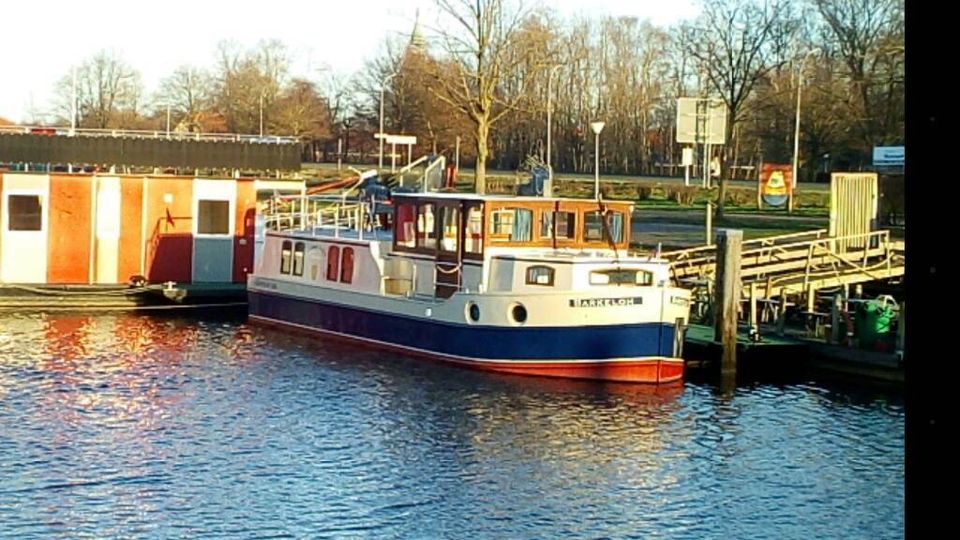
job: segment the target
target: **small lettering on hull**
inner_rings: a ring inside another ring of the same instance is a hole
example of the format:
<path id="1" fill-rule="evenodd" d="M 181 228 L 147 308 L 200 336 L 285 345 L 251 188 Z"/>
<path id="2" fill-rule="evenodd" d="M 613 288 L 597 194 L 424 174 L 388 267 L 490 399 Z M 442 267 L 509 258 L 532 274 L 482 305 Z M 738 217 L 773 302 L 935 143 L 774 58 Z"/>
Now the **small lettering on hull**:
<path id="1" fill-rule="evenodd" d="M 585 307 L 621 307 L 642 304 L 642 297 L 626 297 L 624 298 L 599 298 L 577 299 L 571 299 L 569 302 L 570 307 L 578 308 Z"/>
<path id="2" fill-rule="evenodd" d="M 277 286 L 275 283 L 257 278 L 254 278 L 254 286 L 260 287 L 266 289 L 277 290 Z"/>

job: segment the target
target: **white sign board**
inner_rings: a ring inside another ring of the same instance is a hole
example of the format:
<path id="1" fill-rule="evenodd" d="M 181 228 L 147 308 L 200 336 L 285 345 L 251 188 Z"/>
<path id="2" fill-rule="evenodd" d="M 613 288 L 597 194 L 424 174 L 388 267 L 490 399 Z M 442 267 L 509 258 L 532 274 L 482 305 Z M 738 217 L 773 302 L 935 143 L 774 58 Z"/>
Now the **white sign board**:
<path id="1" fill-rule="evenodd" d="M 686 147 L 682 149 L 682 159 L 681 164 L 684 166 L 690 166 L 694 164 L 693 148 Z"/>
<path id="2" fill-rule="evenodd" d="M 416 136 L 394 135 L 386 135 L 385 139 L 387 144 L 406 145 L 417 145 L 417 140 Z"/>
<path id="3" fill-rule="evenodd" d="M 905 146 L 875 146 L 873 149 L 873 166 L 898 167 L 903 167 L 905 162 Z"/>
<path id="4" fill-rule="evenodd" d="M 718 99 L 694 98 L 678 98 L 677 107 L 676 142 L 681 143 L 691 143 L 724 144 L 726 133 L 726 107 L 723 101 Z"/>

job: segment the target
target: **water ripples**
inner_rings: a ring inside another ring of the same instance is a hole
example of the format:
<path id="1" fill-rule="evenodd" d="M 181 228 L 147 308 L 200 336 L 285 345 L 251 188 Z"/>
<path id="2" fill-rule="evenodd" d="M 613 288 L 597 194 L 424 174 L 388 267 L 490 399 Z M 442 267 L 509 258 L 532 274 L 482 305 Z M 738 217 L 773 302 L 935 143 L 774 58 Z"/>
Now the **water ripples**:
<path id="1" fill-rule="evenodd" d="M 814 383 L 744 386 L 726 398 L 711 386 L 696 384 L 661 388 L 569 382 L 485 374 L 421 362 L 396 355 L 251 327 L 239 316 L 188 318 L 167 315 L 0 315 L 0 536 L 371 538 L 830 538 L 897 538 L 903 536 L 903 403 L 895 396 L 837 390 Z"/>

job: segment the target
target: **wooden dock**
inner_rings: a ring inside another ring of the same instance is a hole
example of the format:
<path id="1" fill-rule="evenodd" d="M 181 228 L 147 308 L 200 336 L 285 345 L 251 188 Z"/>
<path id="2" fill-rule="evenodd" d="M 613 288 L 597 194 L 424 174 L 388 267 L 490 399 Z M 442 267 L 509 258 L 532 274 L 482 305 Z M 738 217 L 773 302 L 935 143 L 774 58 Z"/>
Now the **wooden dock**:
<path id="1" fill-rule="evenodd" d="M 851 346 L 825 343 L 821 341 L 796 335 L 776 335 L 774 328 L 762 328 L 759 340 L 752 338 L 748 326 L 740 325 L 737 337 L 737 352 L 747 369 L 770 371 L 788 371 L 794 369 L 807 369 L 822 373 L 850 376 L 891 383 L 904 383 L 903 356 L 895 353 L 883 353 L 865 350 Z M 684 339 L 684 357 L 689 370 L 718 369 L 722 352 L 722 344 L 714 339 L 714 328 L 706 325 L 692 324 L 687 327 Z"/>
<path id="2" fill-rule="evenodd" d="M 0 310 L 150 310 L 186 307 L 221 307 L 246 305 L 246 284 L 220 283 L 172 284 L 147 284 L 139 287 L 124 285 L 16 285 L 6 284 L 0 285 Z"/>

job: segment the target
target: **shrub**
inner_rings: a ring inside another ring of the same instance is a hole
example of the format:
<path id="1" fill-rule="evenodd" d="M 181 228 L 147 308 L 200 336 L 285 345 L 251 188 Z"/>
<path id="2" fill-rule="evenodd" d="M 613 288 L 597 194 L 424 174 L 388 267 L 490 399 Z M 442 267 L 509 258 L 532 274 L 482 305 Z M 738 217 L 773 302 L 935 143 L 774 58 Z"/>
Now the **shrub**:
<path id="1" fill-rule="evenodd" d="M 696 198 L 698 192 L 698 188 L 694 186 L 672 186 L 666 189 L 667 197 L 673 200 L 683 206 L 690 206 Z"/>
<path id="2" fill-rule="evenodd" d="M 638 200 L 649 200 L 653 198 L 654 187 L 649 186 L 641 185 L 637 187 L 637 196 Z"/>
<path id="3" fill-rule="evenodd" d="M 746 190 L 730 189 L 726 194 L 726 198 L 725 203 L 734 206 L 745 206 L 750 204 L 751 200 L 755 200 L 755 192 L 752 193 Z"/>

